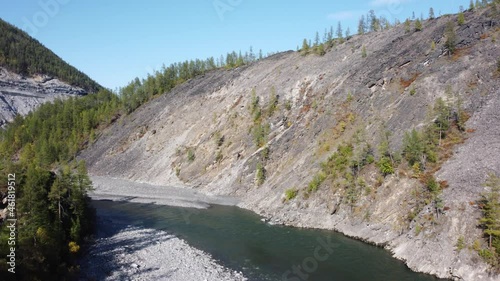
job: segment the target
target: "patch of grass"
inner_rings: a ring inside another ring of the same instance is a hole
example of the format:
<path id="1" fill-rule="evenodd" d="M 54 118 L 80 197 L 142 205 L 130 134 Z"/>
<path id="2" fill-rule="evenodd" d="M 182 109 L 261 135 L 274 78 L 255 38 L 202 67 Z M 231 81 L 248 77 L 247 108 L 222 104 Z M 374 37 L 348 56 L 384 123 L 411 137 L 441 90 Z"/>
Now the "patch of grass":
<path id="1" fill-rule="evenodd" d="M 218 131 L 214 134 L 214 139 L 217 146 L 217 147 L 221 147 L 223 144 L 225 140 L 225 136 L 223 135 Z"/>
<path id="2" fill-rule="evenodd" d="M 418 224 L 415 226 L 415 235 L 417 236 L 421 233 L 423 229 L 422 225 Z"/>
<path id="3" fill-rule="evenodd" d="M 285 200 L 288 201 L 289 201 L 295 198 L 298 194 L 298 190 L 294 188 L 290 189 L 289 189 L 285 191 Z"/>
<path id="4" fill-rule="evenodd" d="M 416 90 L 413 86 L 410 90 L 410 92 L 409 92 L 411 96 L 414 96 L 416 94 Z"/>
<path id="5" fill-rule="evenodd" d="M 308 192 L 311 192 L 316 191 L 326 178 L 326 174 L 323 172 L 321 171 L 316 174 L 308 185 Z"/>
<path id="6" fill-rule="evenodd" d="M 222 151 L 220 150 L 218 150 L 216 156 L 215 161 L 218 163 L 222 161 L 223 157 Z"/>
<path id="7" fill-rule="evenodd" d="M 265 182 L 266 178 L 266 171 L 263 164 L 260 162 L 258 162 L 256 167 L 255 180 L 255 184 L 258 186 L 260 186 Z"/>
<path id="8" fill-rule="evenodd" d="M 267 141 L 267 137 L 270 131 L 270 125 L 268 124 L 258 124 L 253 127 L 253 136 L 254 142 L 257 147 L 262 147 Z"/>
<path id="9" fill-rule="evenodd" d="M 263 161 L 265 161 L 269 160 L 270 150 L 270 149 L 267 145 L 266 147 L 262 149 L 261 153 L 261 157 Z"/>
<path id="10" fill-rule="evenodd" d="M 465 248 L 465 238 L 462 236 L 460 236 L 457 241 L 456 246 L 456 250 L 459 251 L 460 251 Z"/>
<path id="11" fill-rule="evenodd" d="M 279 101 L 278 98 L 279 97 L 276 93 L 276 92 L 274 85 L 271 89 L 271 93 L 270 94 L 268 107 L 267 112 L 269 117 L 273 116 L 274 112 L 277 110 Z"/>
<path id="12" fill-rule="evenodd" d="M 194 161 L 196 157 L 195 156 L 194 150 L 191 148 L 190 147 L 187 151 L 187 158 L 188 162 L 192 162 Z"/>

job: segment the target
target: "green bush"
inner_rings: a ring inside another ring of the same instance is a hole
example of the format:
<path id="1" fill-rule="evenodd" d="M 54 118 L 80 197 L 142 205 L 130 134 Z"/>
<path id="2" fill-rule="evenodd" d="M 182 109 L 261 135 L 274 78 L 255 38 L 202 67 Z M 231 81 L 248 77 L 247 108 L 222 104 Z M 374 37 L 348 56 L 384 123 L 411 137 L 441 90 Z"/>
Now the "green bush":
<path id="1" fill-rule="evenodd" d="M 435 194 L 439 193 L 441 189 L 439 184 L 436 180 L 434 176 L 428 176 L 426 183 L 427 188 L 431 193 Z"/>
<path id="2" fill-rule="evenodd" d="M 323 172 L 319 172 L 314 176 L 312 180 L 308 185 L 308 191 L 311 192 L 316 191 L 324 180 L 326 179 L 326 174 Z"/>
<path id="3" fill-rule="evenodd" d="M 218 162 L 222 161 L 223 157 L 223 155 L 221 150 L 218 150 L 216 156 L 215 161 Z"/>
<path id="4" fill-rule="evenodd" d="M 298 192 L 298 190 L 293 188 L 291 189 L 289 189 L 285 191 L 285 200 L 288 201 L 292 200 L 293 199 L 297 196 Z"/>
<path id="5" fill-rule="evenodd" d="M 382 157 L 378 163 L 378 166 L 381 173 L 385 176 L 389 175 L 394 173 L 394 167 L 393 167 L 391 159 L 387 157 Z"/>
<path id="6" fill-rule="evenodd" d="M 422 21 L 421 23 L 420 19 L 417 19 L 415 22 L 415 31 L 422 31 Z"/>
<path id="7" fill-rule="evenodd" d="M 465 22 L 465 17 L 463 12 L 460 12 L 458 15 L 457 19 L 458 25 L 463 25 Z"/>
<path id="8" fill-rule="evenodd" d="M 225 140 L 225 136 L 220 133 L 221 132 L 217 131 L 214 136 L 215 142 L 217 146 L 217 147 L 221 147 L 223 144 Z"/>
<path id="9" fill-rule="evenodd" d="M 269 133 L 270 129 L 270 125 L 268 124 L 258 124 L 253 127 L 253 136 L 254 142 L 257 147 L 262 147 L 267 141 L 267 137 Z"/>
<path id="10" fill-rule="evenodd" d="M 266 146 L 266 147 L 262 149 L 261 153 L 261 157 L 263 161 L 265 161 L 269 160 L 269 158 L 270 150 L 268 146 Z"/>
<path id="11" fill-rule="evenodd" d="M 260 186 L 265 182 L 266 178 L 266 171 L 262 163 L 258 162 L 256 168 L 255 181 L 256 185 Z"/>
<path id="12" fill-rule="evenodd" d="M 362 58 L 366 58 L 367 56 L 367 51 L 365 46 L 363 46 L 361 52 L 361 54 Z"/>
<path id="13" fill-rule="evenodd" d="M 195 159 L 195 154 L 192 148 L 189 148 L 187 151 L 187 158 L 189 162 L 193 162 Z"/>
<path id="14" fill-rule="evenodd" d="M 256 95 L 256 91 L 255 88 L 253 88 L 251 94 L 251 98 L 250 105 L 249 109 L 252 115 L 253 115 L 258 108 L 259 108 L 259 104 L 260 100 L 259 96 Z"/>
<path id="15" fill-rule="evenodd" d="M 465 240 L 463 236 L 460 236 L 457 241 L 456 245 L 457 251 L 460 251 L 465 248 Z"/>

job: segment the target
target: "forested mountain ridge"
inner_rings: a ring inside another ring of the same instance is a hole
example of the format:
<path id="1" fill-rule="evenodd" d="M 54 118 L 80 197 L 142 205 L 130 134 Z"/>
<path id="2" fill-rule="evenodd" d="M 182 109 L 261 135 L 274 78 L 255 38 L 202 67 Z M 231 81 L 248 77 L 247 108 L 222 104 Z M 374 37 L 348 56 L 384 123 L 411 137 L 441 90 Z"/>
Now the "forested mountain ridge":
<path id="1" fill-rule="evenodd" d="M 26 76 L 45 75 L 58 79 L 72 86 L 81 88 L 90 93 L 94 93 L 103 88 L 88 76 L 67 63 L 35 39 L 31 37 L 25 32 L 14 26 L 0 19 L 0 66 L 5 68 L 12 72 Z"/>
<path id="2" fill-rule="evenodd" d="M 457 280 L 498 280 L 499 253 L 494 246 L 500 242 L 500 206 L 497 177 L 500 173 L 500 121 L 497 114 L 500 103 L 500 5 L 487 2 L 457 14 L 388 25 L 370 14 L 368 30 L 363 26 L 359 35 L 329 39 L 324 42 L 304 43 L 301 50 L 277 54 L 252 64 L 229 70 L 214 70 L 177 85 L 168 93 L 139 106 L 106 129 L 79 157 L 86 160 L 91 174 L 128 179 L 162 185 L 181 185 L 212 194 L 236 196 L 242 201 L 240 205 L 279 222 L 297 226 L 333 229 L 388 248 L 414 270 Z"/>
<path id="3" fill-rule="evenodd" d="M 8 122 L 12 122 L 16 115 L 26 115 L 41 104 L 70 96 L 81 96 L 99 91 L 102 87 L 83 73 L 67 63 L 25 32 L 0 19 L 0 127 L 4 127 Z"/>

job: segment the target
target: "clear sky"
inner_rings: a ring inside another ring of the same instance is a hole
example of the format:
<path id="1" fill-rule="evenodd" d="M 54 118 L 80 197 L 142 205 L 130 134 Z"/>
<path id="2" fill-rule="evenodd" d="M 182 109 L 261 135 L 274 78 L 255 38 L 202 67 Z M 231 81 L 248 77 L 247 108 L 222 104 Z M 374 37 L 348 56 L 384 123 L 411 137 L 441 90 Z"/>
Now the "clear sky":
<path id="1" fill-rule="evenodd" d="M 415 13 L 418 18 L 422 13 L 426 19 L 432 5 L 436 14 L 457 13 L 461 4 L 467 9 L 470 0 L 353 0 L 346 1 L 320 0 L 152 0 L 145 1 L 129 0 L 0 0 L 0 17 L 26 31 L 69 63 L 81 70 L 104 86 L 113 89 L 124 86 L 135 77 L 144 77 L 149 73 L 171 63 L 196 58 L 204 59 L 211 56 L 217 57 L 233 50 L 245 52 L 251 45 L 256 53 L 261 48 L 264 53 L 278 51 L 295 50 L 304 38 L 313 39 L 317 30 L 322 37 L 325 28 L 333 26 L 335 30 L 340 20 L 345 30 L 349 25 L 352 33 L 356 33 L 358 17 L 372 9 L 379 15 L 384 15 L 392 21 L 396 18 L 403 20 Z"/>

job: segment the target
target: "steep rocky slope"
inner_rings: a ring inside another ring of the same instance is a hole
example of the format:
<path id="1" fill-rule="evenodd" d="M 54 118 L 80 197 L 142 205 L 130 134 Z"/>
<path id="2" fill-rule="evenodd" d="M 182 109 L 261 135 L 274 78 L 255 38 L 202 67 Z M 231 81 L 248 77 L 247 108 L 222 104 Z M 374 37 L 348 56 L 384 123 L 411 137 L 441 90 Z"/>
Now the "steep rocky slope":
<path id="1" fill-rule="evenodd" d="M 60 81 L 59 79 L 50 77 L 45 75 L 39 75 L 28 78 L 18 74 L 13 73 L 5 69 L 0 67 L 0 126 L 4 126 L 7 122 L 11 122 L 17 114 L 23 115 L 27 114 L 41 104 L 59 98 L 63 98 L 71 95 L 74 96 L 87 94 L 87 91 L 81 88 L 72 86 Z"/>
<path id="2" fill-rule="evenodd" d="M 83 73 L 67 63 L 39 42 L 20 29 L 0 19 L 0 127 L 13 120 L 16 114 L 26 115 L 40 104 L 70 95 L 83 95 L 96 92 L 102 87 Z"/>
<path id="3" fill-rule="evenodd" d="M 180 85 L 172 91 L 144 105 L 109 128 L 82 155 L 93 175 L 117 177 L 156 184 L 182 186 L 213 194 L 234 196 L 242 200 L 240 206 L 291 225 L 332 229 L 387 247 L 414 270 L 459 280 L 499 280 L 473 249 L 466 247 L 460 251 L 455 247 L 460 236 L 468 246 L 481 237 L 481 231 L 477 226 L 481 212 L 476 203 L 484 189 L 482 185 L 489 171 L 500 173 L 500 119 L 497 112 L 500 107 L 500 77 L 496 66 L 499 55 L 500 20 L 483 10 L 475 13 L 467 12 L 465 24 L 455 27 L 457 53 L 449 57 L 445 44 L 445 29 L 450 20 L 456 22 L 456 16 L 446 16 L 425 22 L 421 32 L 406 32 L 403 25 L 385 31 L 354 37 L 328 51 L 324 56 L 310 55 L 304 56 L 296 52 L 281 53 L 253 64 L 235 69 L 213 71 Z M 450 157 L 435 174 L 440 181 L 449 183 L 440 196 L 445 212 L 436 216 L 431 201 L 423 208 L 414 207 L 422 184 L 411 176 L 411 167 L 400 166 L 394 175 L 381 177 L 376 166 L 370 163 L 361 173 L 368 188 L 360 190 L 354 203 L 347 203 L 346 192 L 327 180 L 315 191 L 307 192 L 308 184 L 326 159 L 343 143 L 366 142 L 376 149 L 385 130 L 390 132 L 390 145 L 393 151 L 401 150 L 404 133 L 427 125 L 433 119 L 429 109 L 439 97 L 449 104 L 460 103 L 471 117 L 466 124 L 468 132 L 465 142 L 452 148 Z M 262 116 L 258 118 L 251 112 L 252 102 L 256 104 L 253 90 L 262 108 Z M 285 199 L 286 190 L 298 190 L 298 196 L 290 200 Z M 255 143 L 256 133 L 264 136 L 265 145 L 259 148 Z M 256 185 L 256 174 L 266 171 L 263 185 Z M 255 119 L 270 126 L 257 132 Z M 268 110 L 277 98 L 277 108 L 271 115 Z M 362 56 L 363 45 L 367 52 L 367 58 Z"/>

